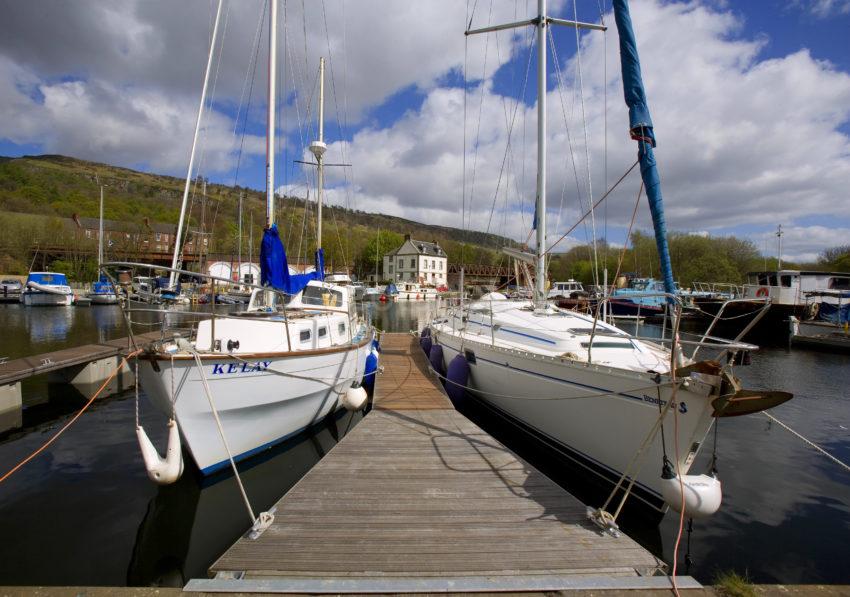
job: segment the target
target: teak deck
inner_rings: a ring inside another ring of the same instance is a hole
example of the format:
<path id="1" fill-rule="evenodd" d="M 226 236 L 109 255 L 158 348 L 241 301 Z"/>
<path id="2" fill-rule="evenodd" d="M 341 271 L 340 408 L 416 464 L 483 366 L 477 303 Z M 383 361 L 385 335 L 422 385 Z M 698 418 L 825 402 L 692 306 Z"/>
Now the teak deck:
<path id="1" fill-rule="evenodd" d="M 628 537 L 615 538 L 601 533 L 587 518 L 585 506 L 456 411 L 431 372 L 415 338 L 402 334 L 382 335 L 381 373 L 377 378 L 373 410 L 276 504 L 274 524 L 255 540 L 242 537 L 210 567 L 211 579 L 189 581 L 186 590 L 209 591 L 367 592 L 423 591 L 552 590 L 571 588 L 669 588 L 667 577 L 650 575 L 663 568 L 663 563 Z M 679 581 L 682 588 L 700 586 L 685 576 Z"/>

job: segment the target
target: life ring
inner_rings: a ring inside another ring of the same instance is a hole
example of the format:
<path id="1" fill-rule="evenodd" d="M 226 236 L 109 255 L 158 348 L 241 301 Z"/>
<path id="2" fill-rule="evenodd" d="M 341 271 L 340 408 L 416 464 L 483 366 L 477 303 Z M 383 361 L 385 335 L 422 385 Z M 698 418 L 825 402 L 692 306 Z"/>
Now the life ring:
<path id="1" fill-rule="evenodd" d="M 765 297 L 769 295 L 769 293 L 768 288 L 764 287 L 760 287 L 757 291 L 756 293 L 756 297 Z"/>

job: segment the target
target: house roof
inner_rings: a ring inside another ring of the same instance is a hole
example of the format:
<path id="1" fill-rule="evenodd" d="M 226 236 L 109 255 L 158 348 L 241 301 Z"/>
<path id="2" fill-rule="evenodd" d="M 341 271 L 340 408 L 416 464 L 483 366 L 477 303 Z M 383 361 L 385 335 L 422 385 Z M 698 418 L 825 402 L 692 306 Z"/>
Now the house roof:
<path id="1" fill-rule="evenodd" d="M 447 257 L 445 251 L 435 242 L 431 242 L 421 241 L 410 238 L 407 238 L 404 243 L 392 251 L 388 252 L 385 256 L 394 256 L 398 254 L 402 248 L 409 242 L 413 245 L 417 252 L 417 254 L 439 257 Z M 415 253 L 403 253 L 403 255 L 415 254 Z"/>

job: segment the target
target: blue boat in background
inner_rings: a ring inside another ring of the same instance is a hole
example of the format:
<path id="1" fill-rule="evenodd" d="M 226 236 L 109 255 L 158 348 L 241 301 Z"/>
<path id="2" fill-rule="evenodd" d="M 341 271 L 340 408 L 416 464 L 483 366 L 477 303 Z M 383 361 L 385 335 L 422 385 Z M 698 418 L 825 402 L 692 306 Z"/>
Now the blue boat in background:
<path id="1" fill-rule="evenodd" d="M 615 289 L 611 294 L 611 298 L 609 302 L 610 312 L 615 316 L 645 316 L 664 315 L 666 298 L 661 294 L 665 292 L 665 285 L 663 281 L 652 278 L 634 278 L 629 281 L 628 287 Z"/>

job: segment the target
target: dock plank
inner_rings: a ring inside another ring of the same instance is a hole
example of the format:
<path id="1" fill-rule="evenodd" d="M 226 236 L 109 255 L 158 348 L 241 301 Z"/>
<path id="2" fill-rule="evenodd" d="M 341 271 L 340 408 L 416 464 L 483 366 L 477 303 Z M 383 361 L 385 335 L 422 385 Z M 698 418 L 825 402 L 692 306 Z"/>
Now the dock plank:
<path id="1" fill-rule="evenodd" d="M 381 373 L 375 382 L 374 409 L 277 503 L 274 524 L 256 540 L 241 538 L 210 567 L 210 574 L 244 573 L 243 579 L 358 579 L 363 582 L 391 578 L 426 579 L 472 579 L 484 576 L 524 578 L 560 577 L 634 577 L 663 569 L 664 563 L 626 536 L 616 538 L 603 534 L 586 517 L 586 506 L 453 409 L 413 336 L 387 333 L 382 337 Z"/>

